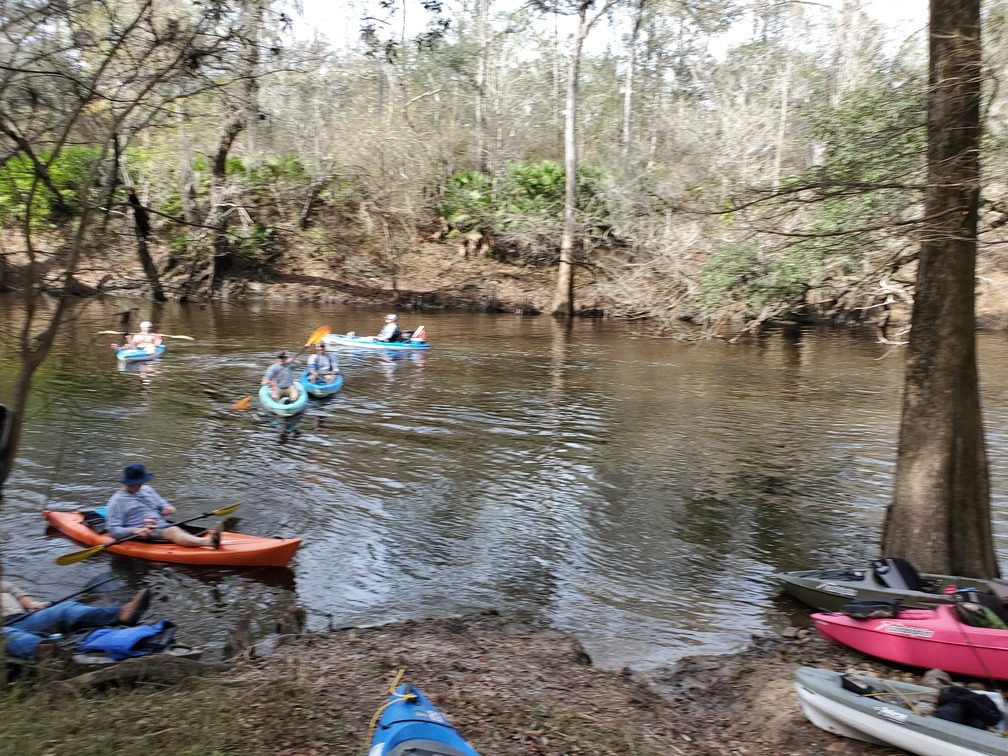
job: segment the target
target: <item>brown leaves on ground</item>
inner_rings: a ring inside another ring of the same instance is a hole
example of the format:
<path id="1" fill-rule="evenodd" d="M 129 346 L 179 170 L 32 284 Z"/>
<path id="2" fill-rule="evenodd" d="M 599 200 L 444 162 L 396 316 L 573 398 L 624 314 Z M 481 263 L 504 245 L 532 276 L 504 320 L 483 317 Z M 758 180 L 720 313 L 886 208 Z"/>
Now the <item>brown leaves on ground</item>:
<path id="1" fill-rule="evenodd" d="M 884 749 L 835 737 L 818 730 L 804 719 L 793 691 L 793 671 L 802 664 L 845 668 L 861 657 L 828 645 L 817 637 L 804 644 L 775 639 L 758 643 L 738 655 L 687 658 L 673 668 L 639 675 L 596 669 L 573 636 L 545 627 L 508 621 L 493 613 L 461 618 L 435 619 L 307 636 L 303 643 L 283 650 L 284 658 L 272 657 L 241 666 L 229 675 L 228 685 L 264 687 L 298 685 L 311 689 L 314 713 L 327 721 L 322 730 L 295 726 L 309 712 L 301 705 L 282 729 L 284 742 L 273 742 L 273 754 L 363 753 L 371 717 L 384 702 L 398 668 L 436 703 L 467 739 L 485 756 L 557 756 L 569 754 L 709 755 L 744 754 L 750 756 L 827 752 L 843 756 L 892 753 Z"/>

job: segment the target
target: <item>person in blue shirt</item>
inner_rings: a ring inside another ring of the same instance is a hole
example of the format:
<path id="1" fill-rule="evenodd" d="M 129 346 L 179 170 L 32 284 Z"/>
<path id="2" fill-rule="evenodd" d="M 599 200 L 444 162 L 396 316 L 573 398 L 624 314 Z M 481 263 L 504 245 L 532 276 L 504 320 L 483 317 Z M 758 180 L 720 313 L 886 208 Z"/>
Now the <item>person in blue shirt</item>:
<path id="1" fill-rule="evenodd" d="M 338 365 L 334 357 L 327 353 L 326 345 L 321 341 L 316 346 L 316 353 L 310 356 L 307 362 L 307 366 L 309 373 L 308 377 L 311 382 L 316 383 L 332 383 L 340 372 Z"/>
<path id="2" fill-rule="evenodd" d="M 149 588 L 140 589 L 126 604 L 115 607 L 98 607 L 74 601 L 63 601 L 53 604 L 49 602 L 36 600 L 15 584 L 7 581 L 0 581 L 0 612 L 3 618 L 2 632 L 5 637 L 5 651 L 7 655 L 20 659 L 45 658 L 56 654 L 58 648 L 54 642 L 46 640 L 49 635 L 55 633 L 70 633 L 80 630 L 104 627 L 120 624 L 133 626 L 137 624 L 150 603 Z"/>
<path id="3" fill-rule="evenodd" d="M 268 367 L 262 378 L 261 385 L 269 385 L 271 398 L 276 402 L 280 401 L 283 396 L 287 396 L 293 403 L 298 397 L 298 390 L 295 385 L 294 362 L 285 349 L 277 353 L 277 361 Z"/>
<path id="4" fill-rule="evenodd" d="M 106 515 L 106 533 L 116 539 L 132 536 L 145 540 L 169 541 L 182 546 L 193 547 L 211 546 L 219 549 L 222 528 L 220 524 L 203 536 L 197 536 L 165 520 L 177 510 L 147 483 L 155 476 L 148 472 L 143 464 L 131 464 L 126 466 L 119 481 L 123 487 L 108 500 Z"/>
<path id="5" fill-rule="evenodd" d="M 376 341 L 393 342 L 400 340 L 401 331 L 397 323 L 397 315 L 393 314 L 385 315 L 384 321 L 384 325 L 379 334 L 374 337 Z"/>

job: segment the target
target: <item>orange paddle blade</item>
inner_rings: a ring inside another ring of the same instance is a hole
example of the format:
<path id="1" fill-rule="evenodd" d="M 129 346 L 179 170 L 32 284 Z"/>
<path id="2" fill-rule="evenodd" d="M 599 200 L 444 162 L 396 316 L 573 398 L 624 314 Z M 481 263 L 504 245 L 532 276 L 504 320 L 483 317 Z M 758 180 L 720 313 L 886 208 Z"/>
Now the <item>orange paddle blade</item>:
<path id="1" fill-rule="evenodd" d="M 232 406 L 233 409 L 240 410 L 246 410 L 250 405 L 253 399 L 253 395 L 249 395 L 235 402 Z"/>
<path id="2" fill-rule="evenodd" d="M 331 333 L 331 329 L 327 326 L 322 326 L 315 330 L 309 337 L 305 343 L 305 347 L 311 346 L 322 340 L 323 338 Z"/>

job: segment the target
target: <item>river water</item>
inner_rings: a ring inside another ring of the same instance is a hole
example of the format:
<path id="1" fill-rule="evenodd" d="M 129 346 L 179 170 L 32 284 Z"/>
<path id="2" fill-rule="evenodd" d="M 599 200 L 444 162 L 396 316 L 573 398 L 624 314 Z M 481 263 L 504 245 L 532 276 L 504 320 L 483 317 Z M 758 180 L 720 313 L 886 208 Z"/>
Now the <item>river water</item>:
<path id="1" fill-rule="evenodd" d="M 382 310 L 311 304 L 173 305 L 94 301 L 76 305 L 51 358 L 39 372 L 16 470 L 5 490 L 0 528 L 5 574 L 43 597 L 59 597 L 109 569 L 123 578 L 113 600 L 146 583 L 158 596 L 148 617 L 177 621 L 179 640 L 217 645 L 238 616 L 250 612 L 263 632 L 292 603 L 307 607 L 311 628 L 342 627 L 490 609 L 541 620 L 576 634 L 598 666 L 648 668 L 691 654 L 737 651 L 752 635 L 782 629 L 808 613 L 778 594 L 773 572 L 836 563 L 858 566 L 876 555 L 882 517 L 892 489 L 904 356 L 862 335 L 822 330 L 695 345 L 642 337 L 636 324 L 461 313 L 399 313 L 405 328 L 425 324 L 433 348 L 424 354 L 340 353 L 346 384 L 339 395 L 288 424 L 230 406 L 254 390 L 278 347 L 297 349 L 319 325 L 367 334 L 379 330 Z M 47 528 L 39 510 L 99 506 L 115 491 L 123 465 L 139 460 L 156 472 L 153 484 L 185 517 L 240 502 L 228 527 L 250 533 L 305 538 L 289 569 L 212 569 L 167 565 L 102 554 L 73 566 L 55 566 L 55 557 L 81 547 Z M 1008 557 L 1008 437 L 1008 342 L 1003 334 L 980 336 L 981 372 L 999 560 Z M 119 371 L 103 330 L 118 328 L 118 313 L 131 305 L 164 333 L 193 336 L 194 342 L 170 338 L 164 359 Z M 13 334 L 20 304 L 0 298 L 0 401 L 8 401 L 16 363 Z"/>

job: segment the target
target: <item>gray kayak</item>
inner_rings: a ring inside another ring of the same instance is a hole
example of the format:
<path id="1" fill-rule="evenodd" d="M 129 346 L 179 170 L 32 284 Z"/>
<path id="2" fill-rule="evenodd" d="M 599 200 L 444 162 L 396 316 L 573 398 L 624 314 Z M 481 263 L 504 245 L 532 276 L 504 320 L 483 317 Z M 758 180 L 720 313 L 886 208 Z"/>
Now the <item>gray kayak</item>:
<path id="1" fill-rule="evenodd" d="M 871 743 L 896 747 L 913 754 L 928 756 L 1008 756 L 1008 740 L 1005 736 L 1005 722 L 1002 696 L 996 692 L 983 692 L 993 699 L 1002 715 L 998 725 L 986 730 L 931 716 L 939 689 L 864 675 L 844 674 L 831 670 L 802 667 L 795 672 L 795 687 L 804 713 L 811 723 L 828 732 Z"/>
<path id="2" fill-rule="evenodd" d="M 782 589 L 799 600 L 819 610 L 838 611 L 846 604 L 858 600 L 885 600 L 900 599 L 902 606 L 910 608 L 929 608 L 941 604 L 955 602 L 954 591 L 963 588 L 973 588 L 985 592 L 992 592 L 992 581 L 974 578 L 919 573 L 906 560 L 895 558 L 875 559 L 867 569 L 829 568 L 777 573 L 775 577 L 781 584 Z"/>

